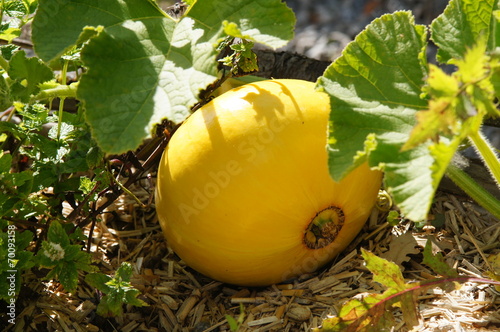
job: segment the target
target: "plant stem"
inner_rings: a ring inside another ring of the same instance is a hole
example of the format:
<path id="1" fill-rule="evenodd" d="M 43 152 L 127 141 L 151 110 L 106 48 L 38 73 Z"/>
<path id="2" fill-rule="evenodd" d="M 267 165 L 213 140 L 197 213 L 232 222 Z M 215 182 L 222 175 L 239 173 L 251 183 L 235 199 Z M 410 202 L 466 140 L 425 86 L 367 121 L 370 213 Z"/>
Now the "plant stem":
<path id="1" fill-rule="evenodd" d="M 0 9 L 0 22 L 3 22 L 4 9 L 5 5 L 5 0 L 1 0 Z"/>
<path id="2" fill-rule="evenodd" d="M 500 201 L 478 184 L 468 175 L 458 167 L 452 164 L 447 167 L 446 175 L 466 193 L 480 205 L 492 214 L 496 218 L 500 219 Z"/>
<path id="3" fill-rule="evenodd" d="M 489 170 L 495 180 L 498 187 L 500 188 L 500 162 L 496 154 L 494 149 L 491 145 L 486 139 L 480 131 L 473 131 L 468 136 L 470 140 L 473 144 Z"/>
<path id="4" fill-rule="evenodd" d="M 58 121 L 57 136 L 57 140 L 61 139 L 60 138 L 61 129 L 62 125 L 62 119 L 64 107 L 64 102 L 66 97 L 62 96 L 60 99 L 58 115 Z M 67 81 L 66 79 L 68 67 L 69 62 L 66 60 L 64 60 L 63 69 L 62 67 L 61 76 L 61 83 L 64 87 L 66 85 Z"/>

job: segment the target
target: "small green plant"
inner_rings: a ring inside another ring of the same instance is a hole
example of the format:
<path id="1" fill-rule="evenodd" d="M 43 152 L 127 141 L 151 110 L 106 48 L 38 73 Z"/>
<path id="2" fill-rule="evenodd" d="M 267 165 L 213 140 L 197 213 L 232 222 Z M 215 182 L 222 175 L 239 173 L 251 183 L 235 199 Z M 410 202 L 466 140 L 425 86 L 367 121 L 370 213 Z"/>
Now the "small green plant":
<path id="1" fill-rule="evenodd" d="M 75 292 L 78 282 L 78 271 L 92 272 L 96 270 L 96 267 L 91 265 L 91 258 L 90 254 L 81 250 L 82 245 L 77 245 L 71 244 L 70 239 L 62 224 L 56 220 L 51 222 L 47 236 L 47 240 L 42 242 L 42 247 L 38 252 L 35 258 L 35 262 L 41 267 L 51 269 L 45 278 L 50 279 L 57 279 L 64 287 L 69 292 Z"/>
<path id="2" fill-rule="evenodd" d="M 258 70 L 257 60 L 257 56 L 253 51 L 254 43 L 245 39 L 235 42 L 235 38 L 225 38 L 227 39 L 220 43 L 218 50 L 222 51 L 226 51 L 231 54 L 225 56 L 219 60 L 223 65 L 231 69 L 233 75 L 240 75 L 250 73 Z M 225 50 L 225 48 L 229 48 L 229 50 Z"/>
<path id="3" fill-rule="evenodd" d="M 105 294 L 101 299 L 97 308 L 97 313 L 103 317 L 112 316 L 119 316 L 123 314 L 123 304 L 127 304 L 137 306 L 147 306 L 148 304 L 136 297 L 141 293 L 131 285 L 130 280 L 133 271 L 132 265 L 128 263 L 124 262 L 117 270 L 114 277 L 107 276 L 101 273 L 93 273 L 86 275 L 85 279 L 87 283 Z"/>
<path id="4" fill-rule="evenodd" d="M 232 317 L 234 316 L 228 315 L 226 313 L 225 317 L 229 325 L 229 327 L 232 332 L 236 332 L 239 331 L 245 319 L 245 309 L 242 303 L 240 303 L 240 312 L 237 318 Z"/>

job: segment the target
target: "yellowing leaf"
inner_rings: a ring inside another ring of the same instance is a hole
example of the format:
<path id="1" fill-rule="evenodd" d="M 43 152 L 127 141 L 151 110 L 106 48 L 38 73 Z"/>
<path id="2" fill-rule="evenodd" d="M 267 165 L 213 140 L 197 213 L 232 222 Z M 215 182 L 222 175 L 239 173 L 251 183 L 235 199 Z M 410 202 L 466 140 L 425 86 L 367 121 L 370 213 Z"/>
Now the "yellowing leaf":
<path id="1" fill-rule="evenodd" d="M 500 277 L 500 253 L 496 254 L 489 255 L 487 259 L 490 264 L 492 268 L 492 272 L 499 275 Z"/>
<path id="2" fill-rule="evenodd" d="M 469 132 L 477 130 L 476 126 L 470 126 L 477 121 L 468 121 L 471 117 L 476 117 L 481 121 L 485 114 L 497 114 L 498 112 L 492 101 L 494 90 L 493 85 L 490 79 L 491 73 L 488 65 L 490 58 L 485 54 L 486 46 L 484 39 L 480 39 L 475 46 L 467 50 L 463 59 L 455 60 L 458 70 L 451 75 L 448 75 L 436 65 L 429 65 L 429 78 L 423 91 L 431 97 L 428 110 L 417 112 L 417 124 L 412 131 L 410 137 L 403 147 L 403 151 L 413 148 L 429 139 L 438 142 L 440 135 L 447 135 L 451 134 L 457 137 L 460 141 L 466 137 Z"/>
<path id="3" fill-rule="evenodd" d="M 491 266 L 492 270 L 487 272 L 487 275 L 492 279 L 498 281 L 500 281 L 500 253 L 496 254 L 491 254 L 487 259 L 489 263 Z M 500 292 L 500 285 L 494 285 L 495 289 Z"/>
<path id="4" fill-rule="evenodd" d="M 366 263 L 366 267 L 374 274 L 373 280 L 389 288 L 393 288 L 398 291 L 406 289 L 408 285 L 406 285 L 400 269 L 396 264 L 379 257 L 372 253 L 361 248 L 362 255 Z"/>
<path id="5" fill-rule="evenodd" d="M 457 74 L 462 82 L 474 82 L 479 81 L 483 79 L 487 76 L 489 57 L 486 53 L 486 41 L 484 38 L 480 38 L 476 43 L 474 47 L 468 49 L 465 54 L 463 59 L 453 60 L 458 69 Z"/>
<path id="6" fill-rule="evenodd" d="M 364 296 L 360 296 L 345 303 L 339 311 L 338 317 L 334 317 L 324 320 L 321 328 L 313 331 L 318 332 L 352 332 L 357 331 L 370 332 L 389 331 L 395 324 L 393 312 L 393 308 L 400 308 L 403 314 L 404 320 L 408 327 L 418 325 L 417 297 L 424 290 L 419 283 L 406 284 L 397 265 L 379 257 L 368 251 L 362 249 L 362 255 L 365 259 L 366 265 L 374 275 L 373 280 L 382 284 L 388 288 L 381 294 L 368 294 Z"/>
<path id="7" fill-rule="evenodd" d="M 424 91 L 436 97 L 441 98 L 453 98 L 458 94 L 459 90 L 459 86 L 458 82 L 455 77 L 451 76 L 447 74 L 440 68 L 433 64 L 429 64 L 429 76 L 427 81 L 428 85 L 424 87 Z"/>
<path id="8" fill-rule="evenodd" d="M 402 151 L 411 149 L 429 139 L 438 141 L 440 134 L 456 133 L 459 128 L 456 128 L 458 124 L 456 114 L 454 111 L 457 105 L 457 97 L 459 94 L 459 83 L 455 77 L 448 75 L 437 66 L 429 65 L 429 74 L 428 85 L 423 90 L 433 97 L 429 102 L 429 109 L 417 112 L 416 117 L 418 122 L 412 131 L 408 140 L 402 147 Z"/>
<path id="9" fill-rule="evenodd" d="M 243 35 L 240 28 L 237 23 L 225 21 L 221 22 L 223 23 L 223 29 L 224 31 L 227 35 L 235 37 L 249 40 L 253 40 L 254 39 L 247 35 Z"/>

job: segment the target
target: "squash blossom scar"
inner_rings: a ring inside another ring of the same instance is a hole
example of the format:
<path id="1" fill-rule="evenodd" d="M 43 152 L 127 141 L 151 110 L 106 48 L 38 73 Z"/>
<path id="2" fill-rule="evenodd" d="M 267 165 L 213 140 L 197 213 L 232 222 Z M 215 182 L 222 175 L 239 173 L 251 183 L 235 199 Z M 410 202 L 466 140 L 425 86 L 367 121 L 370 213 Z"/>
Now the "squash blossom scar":
<path id="1" fill-rule="evenodd" d="M 344 224 L 345 219 L 344 212 L 339 207 L 331 206 L 318 212 L 312 219 L 305 231 L 303 239 L 306 246 L 311 249 L 319 249 L 327 246 L 334 241 Z"/>

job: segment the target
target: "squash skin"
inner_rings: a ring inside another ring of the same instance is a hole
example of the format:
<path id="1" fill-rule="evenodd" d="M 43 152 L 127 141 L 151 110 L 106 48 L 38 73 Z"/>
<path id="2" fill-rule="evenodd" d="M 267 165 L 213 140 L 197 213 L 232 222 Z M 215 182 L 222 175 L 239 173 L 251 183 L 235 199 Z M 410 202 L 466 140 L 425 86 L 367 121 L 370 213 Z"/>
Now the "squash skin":
<path id="1" fill-rule="evenodd" d="M 326 146 L 329 111 L 329 97 L 324 93 L 315 91 L 313 83 L 299 80 L 270 80 L 245 85 L 219 96 L 198 110 L 175 132 L 163 154 L 159 167 L 156 194 L 156 207 L 160 223 L 169 246 L 192 268 L 214 279 L 231 284 L 250 286 L 264 286 L 281 282 L 305 273 L 313 272 L 336 256 L 353 240 L 365 223 L 376 200 L 382 177 L 381 171 L 370 170 L 365 162 L 337 184 L 328 173 Z M 310 249 L 303 240 L 307 228 L 315 215 L 329 206 L 341 207 L 345 217 L 344 225 L 333 242 L 323 248 Z"/>

